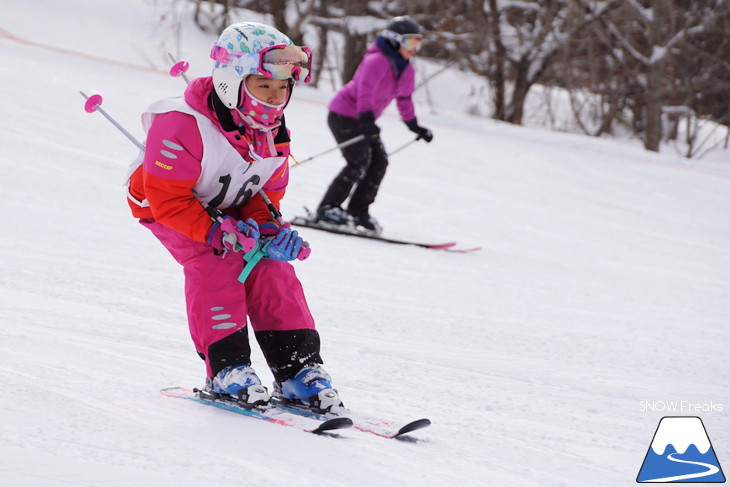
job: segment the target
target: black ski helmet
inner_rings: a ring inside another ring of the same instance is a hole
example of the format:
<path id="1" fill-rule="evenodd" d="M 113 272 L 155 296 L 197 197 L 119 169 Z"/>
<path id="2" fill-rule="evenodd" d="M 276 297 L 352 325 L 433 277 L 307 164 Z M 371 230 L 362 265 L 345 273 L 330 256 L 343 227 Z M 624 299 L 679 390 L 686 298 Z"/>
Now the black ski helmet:
<path id="1" fill-rule="evenodd" d="M 390 23 L 387 26 L 385 30 L 395 32 L 402 35 L 409 34 L 421 34 L 421 26 L 409 17 L 405 16 L 400 16 L 392 19 Z"/>

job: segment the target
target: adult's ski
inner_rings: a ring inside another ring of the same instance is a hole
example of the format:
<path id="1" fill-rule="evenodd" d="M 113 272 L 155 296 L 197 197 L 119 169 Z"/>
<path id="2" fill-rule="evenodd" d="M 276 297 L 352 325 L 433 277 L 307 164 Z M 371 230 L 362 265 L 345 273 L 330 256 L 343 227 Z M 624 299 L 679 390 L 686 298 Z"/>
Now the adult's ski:
<path id="1" fill-rule="evenodd" d="M 250 409 L 240 406 L 233 398 L 229 399 L 222 397 L 215 399 L 209 399 L 200 395 L 198 390 L 192 390 L 180 387 L 171 387 L 159 391 L 165 396 L 184 399 L 234 412 L 253 418 L 285 426 L 293 427 L 309 433 L 318 434 L 326 434 L 331 431 L 353 427 L 353 421 L 347 417 L 342 416 L 329 418 L 323 418 L 299 414 L 274 406 Z"/>
<path id="2" fill-rule="evenodd" d="M 432 243 L 391 238 L 363 231 L 359 231 L 350 227 L 339 225 L 329 224 L 325 222 L 315 222 L 310 215 L 306 217 L 298 216 L 294 217 L 290 222 L 292 225 L 310 228 L 337 234 L 369 239 L 389 243 L 401 245 L 408 245 L 437 250 L 459 253 L 469 253 L 481 250 L 481 247 L 467 248 L 458 248 L 456 242 L 450 242 Z"/>

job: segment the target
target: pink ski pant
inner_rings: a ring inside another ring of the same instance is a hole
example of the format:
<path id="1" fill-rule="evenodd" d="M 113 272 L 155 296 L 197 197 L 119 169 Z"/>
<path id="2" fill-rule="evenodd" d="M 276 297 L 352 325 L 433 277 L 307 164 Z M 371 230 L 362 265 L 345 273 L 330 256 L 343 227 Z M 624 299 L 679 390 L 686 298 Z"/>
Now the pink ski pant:
<path id="1" fill-rule="evenodd" d="M 207 358 L 209 346 L 246 326 L 248 317 L 254 332 L 315 329 L 315 324 L 307 304 L 302 287 L 291 264 L 267 259 L 260 260 L 242 285 L 237 279 L 245 265 L 241 253 L 227 252 L 224 256 L 215 255 L 211 246 L 193 240 L 159 223 L 143 219 L 140 223 L 150 229 L 184 269 L 187 312 L 190 333 L 197 351 L 205 355 L 208 376 L 212 375 Z"/>

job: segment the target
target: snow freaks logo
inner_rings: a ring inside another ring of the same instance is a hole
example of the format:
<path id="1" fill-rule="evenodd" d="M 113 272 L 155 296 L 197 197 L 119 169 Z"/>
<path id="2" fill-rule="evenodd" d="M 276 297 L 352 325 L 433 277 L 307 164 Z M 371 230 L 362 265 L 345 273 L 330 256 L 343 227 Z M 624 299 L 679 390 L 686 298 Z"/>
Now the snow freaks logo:
<path id="1" fill-rule="evenodd" d="M 706 483 L 722 483 L 726 480 L 701 419 L 693 416 L 686 416 L 676 417 L 668 416 L 661 419 L 636 480 L 639 483 L 699 482 Z"/>
<path id="2" fill-rule="evenodd" d="M 724 408 L 724 404 L 715 402 L 705 403 L 696 403 L 684 400 L 679 401 L 675 400 L 669 401 L 652 401 L 642 400 L 640 403 L 640 411 L 645 412 L 649 411 L 654 412 L 661 412 L 685 414 L 696 414 L 704 412 L 723 412 Z"/>

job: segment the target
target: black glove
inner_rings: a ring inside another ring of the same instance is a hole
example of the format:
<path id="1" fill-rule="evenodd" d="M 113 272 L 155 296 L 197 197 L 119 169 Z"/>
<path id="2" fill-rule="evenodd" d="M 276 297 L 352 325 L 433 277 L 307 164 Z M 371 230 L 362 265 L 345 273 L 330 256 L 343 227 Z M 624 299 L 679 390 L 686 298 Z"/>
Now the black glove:
<path id="1" fill-rule="evenodd" d="M 359 120 L 362 133 L 368 138 L 372 138 L 374 139 L 379 137 L 380 129 L 375 123 L 375 118 L 373 112 L 367 111 L 369 112 L 363 112 L 358 115 Z"/>
<path id="2" fill-rule="evenodd" d="M 417 121 L 414 117 L 412 120 L 405 122 L 409 129 L 413 132 L 419 136 L 415 140 L 423 139 L 428 143 L 433 140 L 433 136 L 432 132 L 428 129 L 424 127 L 418 125 Z"/>

